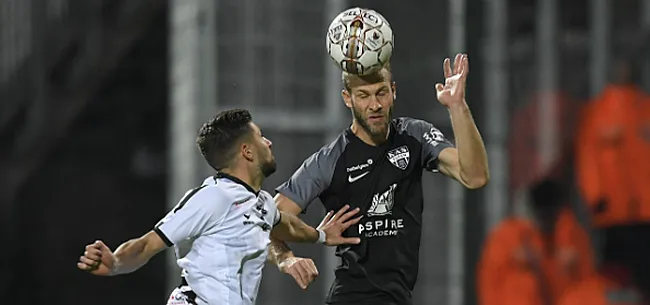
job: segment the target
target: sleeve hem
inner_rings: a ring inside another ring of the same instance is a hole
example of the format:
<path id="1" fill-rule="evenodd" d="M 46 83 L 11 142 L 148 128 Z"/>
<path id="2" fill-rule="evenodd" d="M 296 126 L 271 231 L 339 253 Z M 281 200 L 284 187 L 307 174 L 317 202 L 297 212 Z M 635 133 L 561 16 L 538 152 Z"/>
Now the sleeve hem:
<path id="1" fill-rule="evenodd" d="M 153 231 L 159 235 L 159 236 L 168 247 L 172 247 L 174 245 L 168 237 L 162 231 L 159 227 L 155 227 Z"/>
<path id="2" fill-rule="evenodd" d="M 298 195 L 288 190 L 288 189 L 280 187 L 276 189 L 276 193 L 282 194 L 291 200 L 298 205 L 301 209 L 301 213 L 305 213 L 307 208 L 309 205 L 309 203 L 305 203 L 300 199 Z"/>
<path id="3" fill-rule="evenodd" d="M 442 151 L 448 148 L 455 148 L 455 147 L 452 143 L 446 142 L 441 142 L 440 141 L 439 146 L 441 146 L 439 151 L 435 158 L 427 164 L 424 164 L 424 169 L 428 171 L 433 173 L 437 173 L 440 171 L 439 166 L 439 156 Z M 433 163 L 433 166 L 431 166 L 431 163 Z"/>

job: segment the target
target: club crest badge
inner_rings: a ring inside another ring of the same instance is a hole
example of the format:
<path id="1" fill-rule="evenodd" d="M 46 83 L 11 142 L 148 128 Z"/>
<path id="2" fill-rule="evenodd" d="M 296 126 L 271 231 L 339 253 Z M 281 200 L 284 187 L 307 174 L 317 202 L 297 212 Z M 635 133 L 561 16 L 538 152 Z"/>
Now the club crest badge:
<path id="1" fill-rule="evenodd" d="M 403 145 L 388 152 L 387 155 L 388 160 L 395 166 L 404 171 L 408 166 L 410 158 L 409 148 L 405 145 Z"/>

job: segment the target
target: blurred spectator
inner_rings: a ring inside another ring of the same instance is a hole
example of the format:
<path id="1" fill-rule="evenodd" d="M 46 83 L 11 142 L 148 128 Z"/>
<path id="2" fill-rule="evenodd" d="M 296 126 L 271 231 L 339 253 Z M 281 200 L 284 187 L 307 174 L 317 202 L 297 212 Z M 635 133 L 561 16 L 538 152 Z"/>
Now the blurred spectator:
<path id="1" fill-rule="evenodd" d="M 650 176 L 650 161 L 647 157 L 650 153 L 650 142 L 642 137 L 643 114 L 650 114 L 646 94 L 634 84 L 631 63 L 619 58 L 614 66 L 612 81 L 595 100 L 586 106 L 581 119 L 576 150 L 578 184 L 582 194 L 593 215 L 594 224 L 599 227 L 650 221 L 650 190 L 647 186 Z"/>
<path id="2" fill-rule="evenodd" d="M 625 264 L 620 261 L 613 260 L 602 265 L 597 272 L 579 284 L 569 289 L 561 298 L 558 305 L 581 305 L 585 304 L 594 305 L 637 305 L 648 304 L 641 293 L 634 281 L 630 270 Z"/>
<path id="3" fill-rule="evenodd" d="M 531 218 L 513 216 L 506 219 L 497 226 L 487 239 L 478 268 L 478 292 L 480 305 L 553 305 L 565 289 L 588 277 L 593 272 L 593 256 L 588 237 L 568 207 L 566 190 L 559 183 L 549 180 L 544 180 L 531 188 Z"/>
<path id="4" fill-rule="evenodd" d="M 634 82 L 635 69 L 631 60 L 620 58 L 614 62 L 611 82 L 596 99 L 585 107 L 581 120 L 576 149 L 576 164 L 578 184 L 584 200 L 590 208 L 595 226 L 603 229 L 604 237 L 604 264 L 611 263 L 614 259 L 631 270 L 637 283 L 646 294 L 650 289 L 650 239 L 650 189 L 647 185 L 650 181 L 650 121 L 650 98 Z"/>

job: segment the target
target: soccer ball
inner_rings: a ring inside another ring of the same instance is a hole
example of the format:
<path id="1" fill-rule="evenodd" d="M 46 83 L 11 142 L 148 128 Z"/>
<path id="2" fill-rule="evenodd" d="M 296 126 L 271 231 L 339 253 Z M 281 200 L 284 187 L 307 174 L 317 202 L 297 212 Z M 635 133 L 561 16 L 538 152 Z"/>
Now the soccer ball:
<path id="1" fill-rule="evenodd" d="M 378 71 L 390 60 L 394 45 L 394 37 L 392 29 L 386 19 L 380 14 L 372 10 L 360 8 L 351 8 L 339 14 L 331 23 L 328 29 L 326 41 L 327 51 L 332 60 L 345 72 L 358 75 L 367 75 Z"/>

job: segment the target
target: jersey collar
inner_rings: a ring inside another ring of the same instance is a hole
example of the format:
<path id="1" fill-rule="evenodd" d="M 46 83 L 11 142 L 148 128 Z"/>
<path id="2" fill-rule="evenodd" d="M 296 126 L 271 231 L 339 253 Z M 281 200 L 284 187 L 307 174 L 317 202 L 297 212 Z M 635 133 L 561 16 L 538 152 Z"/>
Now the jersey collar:
<path id="1" fill-rule="evenodd" d="M 236 183 L 241 185 L 251 192 L 257 196 L 259 195 L 259 192 L 255 191 L 252 187 L 245 182 L 238 178 L 234 176 L 223 173 L 218 173 L 214 176 L 215 180 L 218 178 L 223 178 L 228 179 Z"/>

